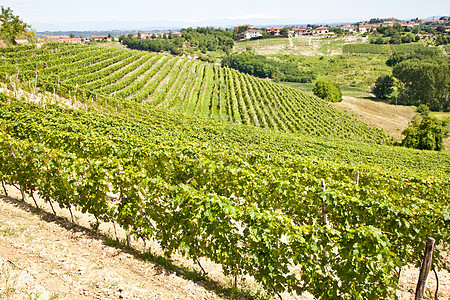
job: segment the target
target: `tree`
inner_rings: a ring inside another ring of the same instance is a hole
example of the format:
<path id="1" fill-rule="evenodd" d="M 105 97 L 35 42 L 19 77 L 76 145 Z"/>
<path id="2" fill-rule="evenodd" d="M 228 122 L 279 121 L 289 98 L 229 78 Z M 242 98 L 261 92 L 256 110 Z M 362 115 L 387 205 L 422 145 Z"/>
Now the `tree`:
<path id="1" fill-rule="evenodd" d="M 20 20 L 18 16 L 14 16 L 11 8 L 5 8 L 1 5 L 0 23 L 1 21 L 0 33 L 0 37 L 4 40 L 6 44 L 11 45 L 15 45 L 17 44 L 15 40 L 16 37 L 24 33 L 30 28 L 29 25 Z"/>
<path id="2" fill-rule="evenodd" d="M 450 108 L 450 62 L 446 59 L 433 58 L 421 60 L 417 59 L 409 59 L 396 64 L 393 69 L 393 76 L 397 78 L 401 83 L 401 87 L 399 97 L 399 103 L 406 105 L 415 105 L 426 104 L 432 110 L 437 111 L 448 111 Z"/>
<path id="3" fill-rule="evenodd" d="M 431 150 L 440 151 L 444 149 L 443 140 L 444 138 L 448 137 L 448 133 L 447 124 L 445 121 L 441 121 L 435 118 L 429 116 L 425 116 L 420 121 L 420 116 L 416 116 L 410 124 L 408 128 L 401 133 L 406 137 L 402 141 L 402 145 L 407 147 L 412 148 L 423 150 Z"/>
<path id="4" fill-rule="evenodd" d="M 429 115 L 430 111 L 427 105 L 423 104 L 422 104 L 417 108 L 416 112 L 423 117 L 427 117 Z"/>
<path id="5" fill-rule="evenodd" d="M 332 102 L 338 102 L 342 101 L 342 95 L 340 90 L 339 87 L 329 82 L 323 81 L 317 81 L 314 86 L 312 92 L 317 96 L 322 99 Z"/>
<path id="6" fill-rule="evenodd" d="M 386 76 L 381 76 L 376 79 L 375 85 L 373 89 L 373 92 L 377 98 L 385 100 L 389 98 L 390 98 L 391 94 L 394 92 L 395 80 L 392 76 L 388 75 L 384 75 Z"/>

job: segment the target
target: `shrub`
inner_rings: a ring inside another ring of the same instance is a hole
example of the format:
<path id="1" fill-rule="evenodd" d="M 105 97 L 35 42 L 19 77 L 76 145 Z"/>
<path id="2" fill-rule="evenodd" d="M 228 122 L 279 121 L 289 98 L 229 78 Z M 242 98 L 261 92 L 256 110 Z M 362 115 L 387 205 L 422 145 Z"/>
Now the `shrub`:
<path id="1" fill-rule="evenodd" d="M 416 116 L 407 129 L 405 129 L 402 133 L 405 137 L 402 141 L 402 145 L 407 147 L 412 148 L 423 150 L 432 150 L 439 151 L 444 149 L 443 141 L 448 135 L 447 125 L 446 122 L 438 120 L 438 119 L 428 116 L 423 117 L 421 121 L 419 116 Z"/>
<path id="2" fill-rule="evenodd" d="M 342 101 L 342 95 L 339 87 L 329 82 L 321 81 L 317 81 L 314 86 L 312 91 L 318 97 L 327 101 L 334 102 L 338 102 Z"/>

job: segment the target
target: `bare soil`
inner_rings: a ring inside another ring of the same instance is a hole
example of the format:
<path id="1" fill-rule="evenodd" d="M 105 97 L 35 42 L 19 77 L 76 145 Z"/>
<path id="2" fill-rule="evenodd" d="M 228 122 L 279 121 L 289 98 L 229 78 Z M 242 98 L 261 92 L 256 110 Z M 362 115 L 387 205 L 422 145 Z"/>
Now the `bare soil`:
<path id="1" fill-rule="evenodd" d="M 15 197 L 0 196 L 0 299 L 164 299 L 220 299 L 213 291 L 186 279 L 157 263 L 141 259 L 134 251 L 114 245 L 109 238 L 82 225 L 71 223 L 64 217 L 57 217 L 43 210 L 35 208 L 29 204 L 16 199 L 18 193 L 10 188 L 8 193 Z M 84 223 L 83 216 L 77 213 L 76 222 Z M 63 215 L 61 210 L 57 208 L 58 215 Z"/>

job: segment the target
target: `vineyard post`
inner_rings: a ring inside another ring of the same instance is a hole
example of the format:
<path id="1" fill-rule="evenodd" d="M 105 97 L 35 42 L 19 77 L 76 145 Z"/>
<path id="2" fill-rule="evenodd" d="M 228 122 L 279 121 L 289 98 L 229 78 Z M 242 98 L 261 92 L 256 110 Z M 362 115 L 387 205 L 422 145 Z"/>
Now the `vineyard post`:
<path id="1" fill-rule="evenodd" d="M 357 171 L 356 184 L 357 187 L 359 184 L 359 174 L 360 176 L 359 171 Z"/>
<path id="2" fill-rule="evenodd" d="M 131 235 L 129 231 L 127 231 L 126 234 L 126 243 L 127 247 L 131 248 Z"/>
<path id="3" fill-rule="evenodd" d="M 325 202 L 322 198 L 322 213 L 323 225 L 326 225 L 327 224 L 327 220 L 326 207 L 324 202 Z M 322 177 L 320 184 L 323 188 L 323 192 L 325 192 L 325 182 L 323 178 Z"/>
<path id="4" fill-rule="evenodd" d="M 430 270 L 432 262 L 432 257 L 435 243 L 435 239 L 428 237 L 427 242 L 426 240 L 426 245 L 424 258 L 421 265 L 420 272 L 415 294 L 415 300 L 423 300 L 424 293 L 425 289 L 426 280 Z"/>

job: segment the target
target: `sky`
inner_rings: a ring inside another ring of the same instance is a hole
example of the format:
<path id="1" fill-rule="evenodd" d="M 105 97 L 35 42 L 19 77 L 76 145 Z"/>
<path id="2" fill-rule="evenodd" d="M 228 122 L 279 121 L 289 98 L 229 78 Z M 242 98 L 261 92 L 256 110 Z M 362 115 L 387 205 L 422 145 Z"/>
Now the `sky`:
<path id="1" fill-rule="evenodd" d="M 446 0 L 433 1 L 413 0 L 344 0 L 340 1 L 326 0 L 312 1 L 290 0 L 263 0 L 255 1 L 233 0 L 218 1 L 204 0 L 160 0 L 156 1 L 134 0 L 29 0 L 1 0 L 0 5 L 11 8 L 15 14 L 38 31 L 53 30 L 116 30 L 165 27 L 170 28 L 183 27 L 210 26 L 223 27 L 244 24 L 262 25 L 285 24 L 326 24 L 348 22 L 355 22 L 376 17 L 394 17 L 407 20 L 417 17 L 421 19 L 436 16 L 450 16 L 450 1 Z"/>

